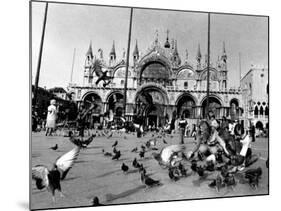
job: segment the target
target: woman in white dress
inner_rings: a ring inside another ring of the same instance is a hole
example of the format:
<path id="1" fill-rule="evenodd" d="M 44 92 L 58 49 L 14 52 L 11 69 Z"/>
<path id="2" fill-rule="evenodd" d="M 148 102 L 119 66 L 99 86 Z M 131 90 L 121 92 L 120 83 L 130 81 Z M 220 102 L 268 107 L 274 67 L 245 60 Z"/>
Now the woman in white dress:
<path id="1" fill-rule="evenodd" d="M 48 110 L 46 124 L 46 136 L 51 135 L 53 134 L 51 133 L 55 130 L 56 126 L 57 112 L 56 104 L 56 100 L 52 99 L 50 102 L 50 106 L 48 106 Z"/>

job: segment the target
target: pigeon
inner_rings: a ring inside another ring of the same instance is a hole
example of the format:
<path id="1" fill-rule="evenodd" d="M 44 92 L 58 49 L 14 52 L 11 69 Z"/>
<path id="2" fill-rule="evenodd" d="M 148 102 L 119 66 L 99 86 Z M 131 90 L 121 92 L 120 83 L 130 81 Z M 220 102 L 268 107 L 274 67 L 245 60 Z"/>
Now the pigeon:
<path id="1" fill-rule="evenodd" d="M 73 144 L 81 148 L 85 148 L 93 141 L 94 137 L 93 135 L 91 136 L 87 139 L 83 141 L 81 139 L 77 138 L 75 138 L 72 134 L 69 139 Z"/>
<path id="2" fill-rule="evenodd" d="M 138 163 L 136 158 L 135 158 L 132 163 L 133 167 L 136 168 L 140 168 L 140 164 Z"/>
<path id="3" fill-rule="evenodd" d="M 88 139 L 84 140 L 82 144 L 84 148 L 88 146 L 93 140 L 96 136 L 96 134 L 92 134 Z"/>
<path id="4" fill-rule="evenodd" d="M 142 152 L 143 150 L 144 152 L 146 148 L 145 147 L 145 146 L 141 145 Z"/>
<path id="5" fill-rule="evenodd" d="M 196 171 L 199 176 L 199 177 L 203 177 L 205 174 L 205 170 L 202 166 L 198 166 L 196 169 Z"/>
<path id="6" fill-rule="evenodd" d="M 121 152 L 119 149 L 119 152 L 118 150 L 112 158 L 112 160 L 119 160 L 119 159 L 121 156 Z"/>
<path id="7" fill-rule="evenodd" d="M 130 151 L 133 152 L 137 152 L 138 148 L 137 150 L 137 147 L 134 148 Z"/>
<path id="8" fill-rule="evenodd" d="M 92 206 L 101 206 L 104 204 L 100 204 L 99 199 L 97 196 L 95 196 L 92 201 Z"/>
<path id="9" fill-rule="evenodd" d="M 111 134 L 107 136 L 107 139 L 111 138 L 113 135 L 113 131 Z"/>
<path id="10" fill-rule="evenodd" d="M 156 146 L 157 140 L 156 138 L 152 139 L 151 139 L 146 142 L 146 147 L 149 148 L 152 146 Z"/>
<path id="11" fill-rule="evenodd" d="M 178 181 L 180 178 L 180 173 L 178 169 L 174 167 L 169 167 L 168 172 L 169 178 L 174 181 Z"/>
<path id="12" fill-rule="evenodd" d="M 218 193 L 220 190 L 223 186 L 223 181 L 222 177 L 218 174 L 215 181 L 215 187 Z"/>
<path id="13" fill-rule="evenodd" d="M 146 174 L 146 170 L 143 166 L 143 164 L 140 164 L 138 168 L 139 168 L 139 171 L 140 173 L 143 172 L 145 176 Z"/>
<path id="14" fill-rule="evenodd" d="M 112 147 L 116 147 L 118 145 L 118 141 L 116 140 L 112 146 Z"/>
<path id="15" fill-rule="evenodd" d="M 58 145 L 57 144 L 54 146 L 49 148 L 49 149 L 56 150 L 58 149 Z"/>
<path id="16" fill-rule="evenodd" d="M 140 151 L 139 154 L 140 158 L 144 158 L 145 152 L 146 151 Z"/>
<path id="17" fill-rule="evenodd" d="M 224 181 L 224 183 L 227 187 L 231 187 L 233 189 L 236 184 L 236 182 L 233 174 L 229 174 L 226 178 L 225 176 L 223 183 Z"/>
<path id="18" fill-rule="evenodd" d="M 193 172 L 196 172 L 197 170 L 197 164 L 196 160 L 192 160 L 191 163 L 191 168 Z"/>
<path id="19" fill-rule="evenodd" d="M 105 156 L 112 157 L 112 153 L 108 152 L 105 152 L 103 148 L 102 151 L 104 155 Z"/>
<path id="20" fill-rule="evenodd" d="M 74 162 L 77 158 L 80 151 L 80 147 L 76 147 L 70 151 L 59 157 L 58 157 L 53 165 L 53 167 L 50 171 L 47 167 L 43 165 L 37 165 L 33 167 L 32 168 L 32 178 L 36 183 L 36 187 L 40 190 L 46 187 L 48 191 L 52 194 L 52 199 L 54 203 L 55 201 L 55 190 L 57 190 L 60 192 L 61 196 L 65 196 L 62 193 L 60 181 L 64 179 L 69 171 L 73 166 Z"/>
<path id="21" fill-rule="evenodd" d="M 117 149 L 116 151 L 116 147 L 113 147 L 113 153 L 115 153 L 116 155 Z"/>
<path id="22" fill-rule="evenodd" d="M 157 186 L 161 184 L 159 180 L 155 180 L 145 174 L 143 173 L 145 172 L 141 172 L 141 179 L 142 183 L 146 185 L 146 187 L 150 187 Z"/>
<path id="23" fill-rule="evenodd" d="M 163 141 L 164 144 L 168 144 L 164 138 Z"/>
<path id="24" fill-rule="evenodd" d="M 163 148 L 160 152 L 160 153 L 153 152 L 152 154 L 155 160 L 157 160 L 160 166 L 164 166 L 167 167 L 171 166 L 171 161 L 176 161 L 178 162 L 182 160 L 185 157 L 183 151 L 185 150 L 185 146 L 183 145 L 171 145 Z M 177 162 L 173 162 L 175 163 Z"/>
<path id="25" fill-rule="evenodd" d="M 122 171 L 126 173 L 129 169 L 130 168 L 126 165 L 124 164 L 126 163 L 122 163 L 121 167 Z"/>
<path id="26" fill-rule="evenodd" d="M 258 169 L 250 169 L 245 172 L 245 178 L 248 179 L 249 184 L 251 188 L 257 189 L 257 188 L 259 184 L 259 180 L 262 174 L 262 170 L 261 167 L 256 168 Z"/>
<path id="27" fill-rule="evenodd" d="M 187 171 L 182 164 L 182 162 L 181 164 L 180 162 L 178 167 L 180 172 L 182 176 L 186 177 L 187 175 Z"/>

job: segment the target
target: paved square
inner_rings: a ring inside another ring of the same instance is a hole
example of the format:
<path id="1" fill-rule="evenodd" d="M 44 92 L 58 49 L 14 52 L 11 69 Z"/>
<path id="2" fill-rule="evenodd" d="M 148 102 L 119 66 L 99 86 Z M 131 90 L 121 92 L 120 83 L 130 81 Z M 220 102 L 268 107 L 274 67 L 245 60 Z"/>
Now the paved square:
<path id="1" fill-rule="evenodd" d="M 52 202 L 50 192 L 37 190 L 34 181 L 32 181 L 31 192 L 31 205 L 32 209 L 53 208 L 83 206 L 89 206 L 94 196 L 98 196 L 102 204 L 116 204 L 155 201 L 177 200 L 186 199 L 252 195 L 264 194 L 268 194 L 268 170 L 265 165 L 265 160 L 268 155 L 268 139 L 258 137 L 256 142 L 252 144 L 253 153 L 261 155 L 260 160 L 249 168 L 261 166 L 263 171 L 258 190 L 254 190 L 247 184 L 240 184 L 239 181 L 233 190 L 225 188 L 218 192 L 214 189 L 208 187 L 208 185 L 216 176 L 218 172 L 210 172 L 208 176 L 205 180 L 199 180 L 198 174 L 193 174 L 176 182 L 171 181 L 168 175 L 168 170 L 161 168 L 151 155 L 152 151 L 147 152 L 144 159 L 140 159 L 138 154 L 130 151 L 135 147 L 139 147 L 151 138 L 151 134 L 147 134 L 144 138 L 138 139 L 134 134 L 115 134 L 112 138 L 100 137 L 96 137 L 87 149 L 82 149 L 75 164 L 68 174 L 65 180 L 61 182 L 62 189 L 67 197 L 63 198 L 56 194 L 56 203 Z M 32 166 L 42 164 L 51 168 L 53 163 L 57 157 L 67 152 L 75 147 L 67 137 L 57 136 L 46 137 L 43 132 L 32 133 L 32 150 L 31 154 L 32 158 L 31 162 Z M 162 186 L 146 189 L 141 182 L 139 172 L 132 167 L 132 162 L 135 157 L 142 163 L 151 177 L 161 181 Z M 112 153 L 112 144 L 118 139 L 117 149 L 121 151 L 121 157 L 118 161 L 114 161 L 109 157 L 103 156 L 102 149 Z M 176 134 L 171 137 L 164 138 L 169 144 L 179 144 L 179 135 Z M 185 138 L 185 143 L 187 150 L 191 150 L 194 146 L 194 142 L 193 138 Z M 120 168 L 123 162 L 130 167 L 128 174 L 124 174 Z M 162 141 L 158 141 L 156 146 L 160 151 L 162 147 L 166 146 Z M 58 149 L 55 151 L 48 148 L 58 143 Z M 190 163 L 186 161 L 185 165 L 189 169 Z"/>

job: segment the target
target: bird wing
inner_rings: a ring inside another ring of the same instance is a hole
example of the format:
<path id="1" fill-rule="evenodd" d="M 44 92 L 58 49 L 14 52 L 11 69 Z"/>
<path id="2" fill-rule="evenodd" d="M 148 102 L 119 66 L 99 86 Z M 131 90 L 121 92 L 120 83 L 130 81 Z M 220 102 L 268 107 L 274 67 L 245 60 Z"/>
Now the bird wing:
<path id="1" fill-rule="evenodd" d="M 49 171 L 46 166 L 40 165 L 36 165 L 38 166 L 32 167 L 32 180 L 33 178 L 36 182 L 36 185 L 38 189 L 41 189 L 48 186 L 49 184 L 48 176 L 49 172 Z"/>
<path id="2" fill-rule="evenodd" d="M 76 160 L 80 151 L 80 149 L 81 148 L 77 147 L 57 158 L 55 164 L 57 167 L 62 173 L 61 179 L 64 179 L 67 173 L 73 165 L 75 160 Z"/>
<path id="3" fill-rule="evenodd" d="M 171 146 L 164 147 L 161 152 L 160 155 L 161 153 L 161 159 L 166 163 L 168 163 L 170 160 L 172 155 L 176 154 L 174 153 L 183 152 L 181 151 L 185 150 L 185 146 L 183 145 L 169 145 Z"/>

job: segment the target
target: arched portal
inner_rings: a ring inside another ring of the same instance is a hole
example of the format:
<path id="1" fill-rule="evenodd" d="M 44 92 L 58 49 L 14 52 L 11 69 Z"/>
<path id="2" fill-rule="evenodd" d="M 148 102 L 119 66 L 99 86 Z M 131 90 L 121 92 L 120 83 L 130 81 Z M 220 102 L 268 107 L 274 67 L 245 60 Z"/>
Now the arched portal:
<path id="1" fill-rule="evenodd" d="M 112 110 L 112 111 L 115 117 L 116 116 L 122 116 L 123 110 L 123 101 L 124 95 L 118 92 L 112 92 L 107 98 L 107 107 L 106 109 L 107 111 Z"/>
<path id="2" fill-rule="evenodd" d="M 221 104 L 220 100 L 217 97 L 211 96 L 209 98 L 209 107 L 208 111 L 212 111 L 215 115 L 216 118 L 220 118 L 220 112 Z M 202 114 L 203 118 L 207 118 L 207 99 L 205 98 L 202 103 L 201 105 L 202 107 Z"/>
<path id="3" fill-rule="evenodd" d="M 139 114 L 143 115 L 145 120 L 145 125 L 157 126 L 163 126 L 165 123 L 166 111 L 166 107 L 168 104 L 168 97 L 164 90 L 163 91 L 160 87 L 154 86 L 146 86 L 141 89 L 137 92 L 135 100 L 136 104 L 136 112 Z"/>
<path id="4" fill-rule="evenodd" d="M 181 115 L 184 115 L 185 118 L 195 118 L 195 101 L 191 95 L 187 94 L 182 94 L 178 99 L 176 104 L 177 108 L 177 114 L 180 118 Z"/>
<path id="5" fill-rule="evenodd" d="M 91 127 L 92 127 L 94 123 L 100 123 L 100 113 L 101 115 L 103 105 L 101 97 L 97 94 L 93 92 L 88 92 L 90 93 L 86 93 L 82 99 L 83 101 L 84 106 L 86 110 L 90 108 L 94 103 L 95 105 L 94 109 L 93 109 L 87 114 L 86 118 L 86 122 L 88 122 L 90 128 Z"/>

